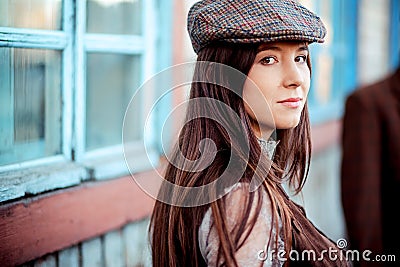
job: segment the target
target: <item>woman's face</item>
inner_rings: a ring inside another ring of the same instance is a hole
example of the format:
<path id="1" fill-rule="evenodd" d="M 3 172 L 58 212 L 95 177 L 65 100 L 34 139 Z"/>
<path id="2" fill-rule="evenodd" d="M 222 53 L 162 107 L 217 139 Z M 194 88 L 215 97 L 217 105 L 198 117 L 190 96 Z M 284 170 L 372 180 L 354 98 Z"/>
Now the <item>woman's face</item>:
<path id="1" fill-rule="evenodd" d="M 245 109 L 252 119 L 257 121 L 262 130 L 274 128 L 279 129 L 287 129 L 297 126 L 300 120 L 301 113 L 304 107 L 310 86 L 310 70 L 307 64 L 307 60 L 309 53 L 307 45 L 303 42 L 272 42 L 263 44 L 260 46 L 243 88 L 243 98 L 245 102 Z M 255 128 L 256 133 L 260 134 L 260 128 Z"/>

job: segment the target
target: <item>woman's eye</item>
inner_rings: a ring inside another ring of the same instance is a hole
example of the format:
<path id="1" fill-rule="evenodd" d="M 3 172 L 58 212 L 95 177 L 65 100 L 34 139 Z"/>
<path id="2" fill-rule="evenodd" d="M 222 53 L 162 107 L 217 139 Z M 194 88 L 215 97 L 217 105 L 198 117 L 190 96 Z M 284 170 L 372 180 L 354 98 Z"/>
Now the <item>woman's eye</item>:
<path id="1" fill-rule="evenodd" d="M 306 62 L 307 58 L 307 56 L 299 56 L 295 58 L 295 62 L 302 63 Z"/>
<path id="2" fill-rule="evenodd" d="M 266 57 L 264 58 L 263 58 L 260 62 L 265 65 L 270 65 L 278 61 L 273 57 Z"/>

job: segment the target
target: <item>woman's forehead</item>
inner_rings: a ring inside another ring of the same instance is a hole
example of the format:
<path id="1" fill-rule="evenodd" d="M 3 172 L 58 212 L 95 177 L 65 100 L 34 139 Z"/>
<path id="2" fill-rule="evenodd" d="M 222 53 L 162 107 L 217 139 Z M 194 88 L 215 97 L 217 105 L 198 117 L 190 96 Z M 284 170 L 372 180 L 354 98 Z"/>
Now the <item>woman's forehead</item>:
<path id="1" fill-rule="evenodd" d="M 257 52 L 259 52 L 267 50 L 282 50 L 286 48 L 292 48 L 302 50 L 308 50 L 308 42 L 300 41 L 278 41 L 274 42 L 269 42 L 261 43 L 258 47 Z"/>

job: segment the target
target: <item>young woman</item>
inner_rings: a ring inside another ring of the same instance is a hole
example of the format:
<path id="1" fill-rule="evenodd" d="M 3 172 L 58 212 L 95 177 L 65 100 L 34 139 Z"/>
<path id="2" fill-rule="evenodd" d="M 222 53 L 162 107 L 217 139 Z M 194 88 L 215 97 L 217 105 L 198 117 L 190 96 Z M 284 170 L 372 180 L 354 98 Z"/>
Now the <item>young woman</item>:
<path id="1" fill-rule="evenodd" d="M 306 217 L 303 208 L 291 201 L 281 185 L 287 182 L 299 194 L 307 177 L 311 151 L 310 128 L 306 99 L 310 87 L 311 67 L 308 45 L 313 42 L 322 42 L 325 35 L 325 27 L 317 16 L 293 0 L 204 0 L 196 3 L 189 11 L 188 28 L 193 47 L 198 56 L 189 100 L 207 99 L 211 101 L 190 101 L 187 108 L 187 122 L 181 130 L 177 146 L 165 173 L 165 183 L 161 186 L 151 219 L 150 230 L 153 266 L 348 266 L 343 253 L 336 247 L 335 243 L 318 230 Z M 204 140 L 212 140 L 215 150 L 211 162 L 200 162 L 196 168 L 187 168 L 186 163 L 178 164 L 182 156 L 191 163 L 199 159 L 209 160 Z M 185 189 L 200 188 L 195 195 L 188 193 Z M 277 146 L 269 146 L 275 137 Z M 177 186 L 175 190 L 167 185 L 172 183 Z M 245 75 L 236 75 L 230 68 Z M 205 111 L 215 117 L 203 116 Z M 232 112 L 227 112 L 224 107 L 228 107 Z M 211 199 L 208 203 L 200 199 Z M 210 188 L 205 185 L 216 185 Z M 261 185 L 256 186 L 258 180 Z"/>

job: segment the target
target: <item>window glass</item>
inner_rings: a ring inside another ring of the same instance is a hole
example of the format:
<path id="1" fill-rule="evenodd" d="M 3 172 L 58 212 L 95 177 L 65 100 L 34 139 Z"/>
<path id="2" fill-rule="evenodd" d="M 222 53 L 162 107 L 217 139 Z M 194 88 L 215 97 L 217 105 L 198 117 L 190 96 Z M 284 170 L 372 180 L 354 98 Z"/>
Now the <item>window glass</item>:
<path id="1" fill-rule="evenodd" d="M 52 30 L 61 30 L 62 12 L 62 0 L 0 0 L 0 26 L 5 27 L 28 28 Z"/>
<path id="2" fill-rule="evenodd" d="M 86 150 L 88 151 L 107 146 L 116 145 L 120 145 L 122 141 L 122 127 L 124 115 L 130 101 L 134 93 L 139 88 L 141 77 L 141 56 L 117 54 L 95 53 L 88 53 L 87 60 L 87 78 L 86 107 Z M 137 117 L 135 122 L 131 122 L 135 127 L 129 135 L 129 139 L 133 140 L 141 138 L 142 134 L 140 105 L 141 101 L 138 99 L 132 104 L 138 107 Z"/>
<path id="3" fill-rule="evenodd" d="M 61 52 L 50 50 L 7 48 L 0 48 L 0 143 L 0 165 L 2 165 L 61 154 Z"/>
<path id="4" fill-rule="evenodd" d="M 137 35 L 141 34 L 142 22 L 142 15 L 143 13 L 141 0 L 87 0 L 87 32 L 90 33 L 115 34 L 133 34 Z"/>

